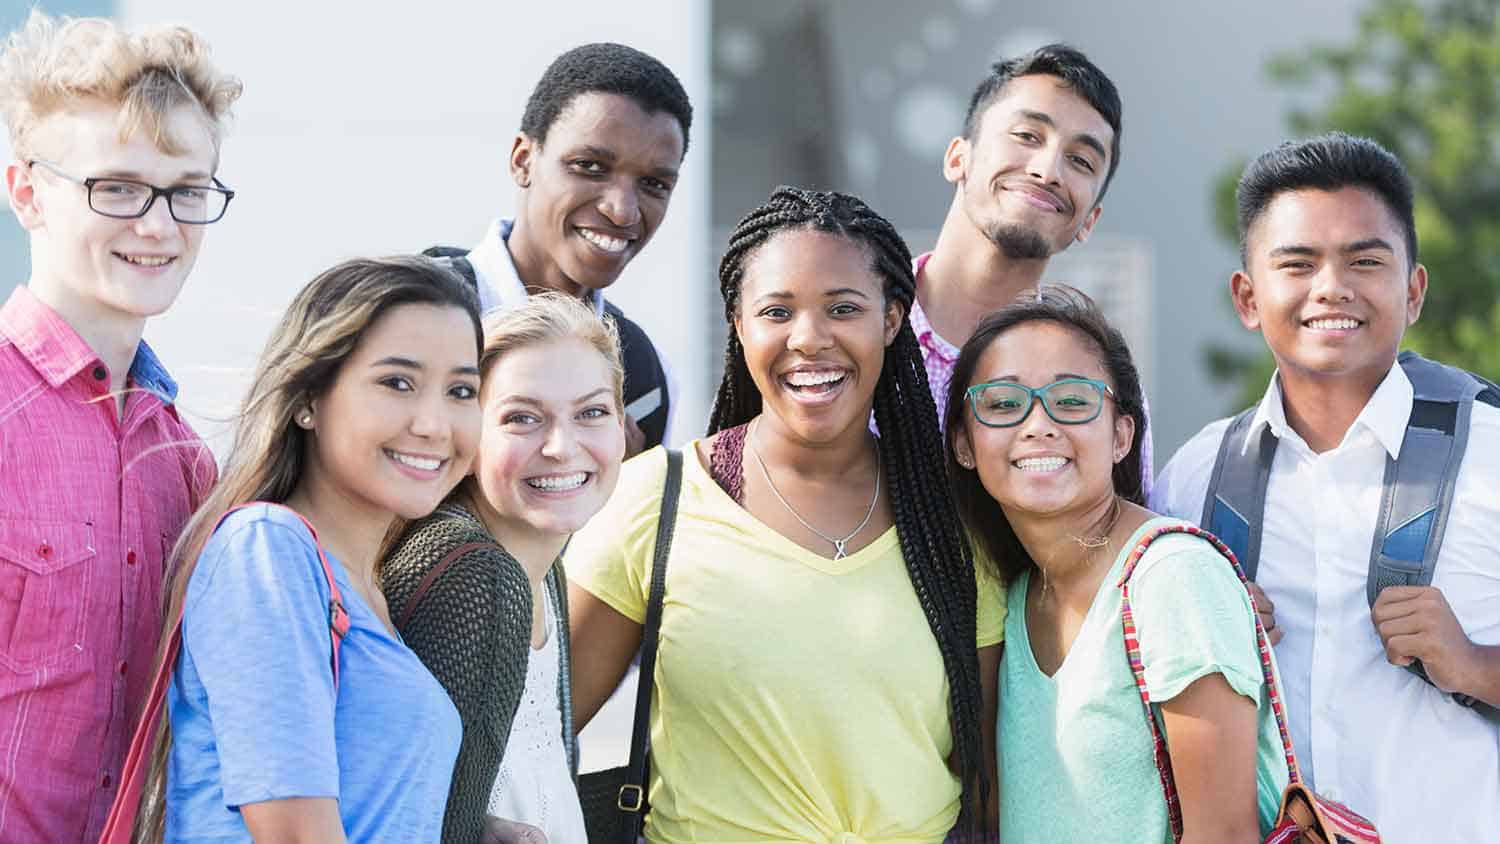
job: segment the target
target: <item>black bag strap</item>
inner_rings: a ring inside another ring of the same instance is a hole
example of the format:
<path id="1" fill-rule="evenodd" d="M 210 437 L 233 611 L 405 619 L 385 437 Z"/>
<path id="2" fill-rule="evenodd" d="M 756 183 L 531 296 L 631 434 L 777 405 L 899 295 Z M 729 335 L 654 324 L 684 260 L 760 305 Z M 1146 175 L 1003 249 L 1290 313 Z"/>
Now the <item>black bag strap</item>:
<path id="1" fill-rule="evenodd" d="M 625 785 L 621 786 L 618 801 L 619 808 L 632 814 L 623 827 L 622 844 L 635 844 L 641 831 L 644 815 L 651 700 L 654 688 L 654 673 L 663 608 L 666 571 L 675 527 L 682 480 L 683 452 L 666 448 L 667 468 L 654 551 L 649 596 L 642 641 L 631 747 Z"/>

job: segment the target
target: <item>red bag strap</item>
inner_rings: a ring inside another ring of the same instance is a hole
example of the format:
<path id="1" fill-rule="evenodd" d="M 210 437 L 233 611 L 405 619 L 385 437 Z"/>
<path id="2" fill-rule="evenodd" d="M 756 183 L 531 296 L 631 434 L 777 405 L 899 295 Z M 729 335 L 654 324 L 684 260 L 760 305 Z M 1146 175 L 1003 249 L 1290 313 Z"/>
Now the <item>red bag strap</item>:
<path id="1" fill-rule="evenodd" d="M 1248 592 L 1248 582 L 1233 552 L 1214 535 L 1198 527 L 1186 524 L 1164 525 L 1148 531 L 1133 548 L 1124 565 L 1118 584 L 1121 594 L 1122 622 L 1126 652 L 1154 741 L 1154 757 L 1168 807 L 1169 821 L 1174 841 L 1180 841 L 1182 836 L 1182 816 L 1165 739 L 1152 711 L 1138 636 L 1129 599 L 1129 580 L 1140 560 L 1152 542 L 1164 535 L 1175 533 L 1187 534 L 1205 539 L 1228 561 Z M 1272 665 L 1271 646 L 1257 614 L 1253 613 L 1263 677 L 1281 738 L 1291 783 L 1301 782 L 1300 772 L 1292 745 L 1281 696 Z"/>
<path id="2" fill-rule="evenodd" d="M 133 734 L 120 779 L 120 785 L 101 837 L 100 844 L 131 844 L 131 838 L 140 806 L 141 794 L 148 765 L 148 756 L 165 703 L 165 694 L 180 653 L 182 617 L 179 613 L 168 639 L 161 663 L 151 685 L 145 708 Z M 339 649 L 352 624 L 342 601 L 331 564 L 311 523 L 295 510 L 273 502 L 249 502 L 229 509 L 217 520 L 215 530 L 234 512 L 247 507 L 264 504 L 281 507 L 296 515 L 306 526 L 313 537 L 330 593 L 329 618 L 333 680 L 336 694 L 339 680 Z"/>

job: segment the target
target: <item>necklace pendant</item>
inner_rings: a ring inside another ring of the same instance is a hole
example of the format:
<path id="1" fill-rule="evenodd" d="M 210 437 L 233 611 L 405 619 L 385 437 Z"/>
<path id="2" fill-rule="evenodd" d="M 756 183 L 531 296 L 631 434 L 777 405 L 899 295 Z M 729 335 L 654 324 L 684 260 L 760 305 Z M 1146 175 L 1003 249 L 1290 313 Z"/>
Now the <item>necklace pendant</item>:
<path id="1" fill-rule="evenodd" d="M 834 558 L 836 560 L 841 559 L 847 556 L 846 547 L 847 539 L 842 540 L 832 540 L 833 544 L 835 545 L 836 551 Z"/>

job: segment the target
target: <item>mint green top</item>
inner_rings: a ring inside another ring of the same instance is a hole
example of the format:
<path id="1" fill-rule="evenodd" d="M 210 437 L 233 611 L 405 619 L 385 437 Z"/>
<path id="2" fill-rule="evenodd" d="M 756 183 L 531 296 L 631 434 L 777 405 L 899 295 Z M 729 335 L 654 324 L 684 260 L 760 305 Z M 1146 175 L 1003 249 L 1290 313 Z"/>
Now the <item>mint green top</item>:
<path id="1" fill-rule="evenodd" d="M 1078 842 L 1135 844 L 1172 841 L 1160 778 L 1153 763 L 1153 742 L 1124 647 L 1118 582 L 1127 555 L 1147 530 L 1179 521 L 1156 517 L 1134 534 L 1103 580 L 1079 634 L 1057 672 L 1050 678 L 1038 668 L 1029 639 L 1025 612 L 1029 575 L 1024 573 L 1010 588 L 1005 628 L 1006 646 L 1000 667 L 998 733 L 1001 836 L 1009 844 L 1029 842 Z M 1256 701 L 1260 710 L 1256 784 L 1262 834 L 1270 830 L 1288 777 L 1278 730 L 1264 687 L 1250 599 L 1234 571 L 1206 540 L 1185 534 L 1168 534 L 1155 541 L 1138 564 L 1131 581 L 1131 601 L 1142 650 L 1148 690 L 1154 703 L 1170 700 L 1197 679 L 1216 672 L 1223 675 L 1234 690 Z"/>

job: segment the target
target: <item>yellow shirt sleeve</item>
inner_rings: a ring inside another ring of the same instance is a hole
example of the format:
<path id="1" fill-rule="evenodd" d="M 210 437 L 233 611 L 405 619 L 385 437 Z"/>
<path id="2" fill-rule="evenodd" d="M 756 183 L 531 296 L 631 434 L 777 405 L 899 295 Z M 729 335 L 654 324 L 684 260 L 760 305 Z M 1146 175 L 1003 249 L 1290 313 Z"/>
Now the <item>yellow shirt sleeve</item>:
<path id="1" fill-rule="evenodd" d="M 1004 623 L 1007 612 L 1007 587 L 996 578 L 994 568 L 979 544 L 971 540 L 975 566 L 977 594 L 977 646 L 983 648 L 1001 643 L 1004 639 Z"/>
<path id="2" fill-rule="evenodd" d="M 637 623 L 644 623 L 649 594 L 650 576 L 666 470 L 665 450 L 658 446 L 622 464 L 616 488 L 602 510 L 593 517 L 583 529 L 573 535 L 563 554 L 569 580 Z"/>

